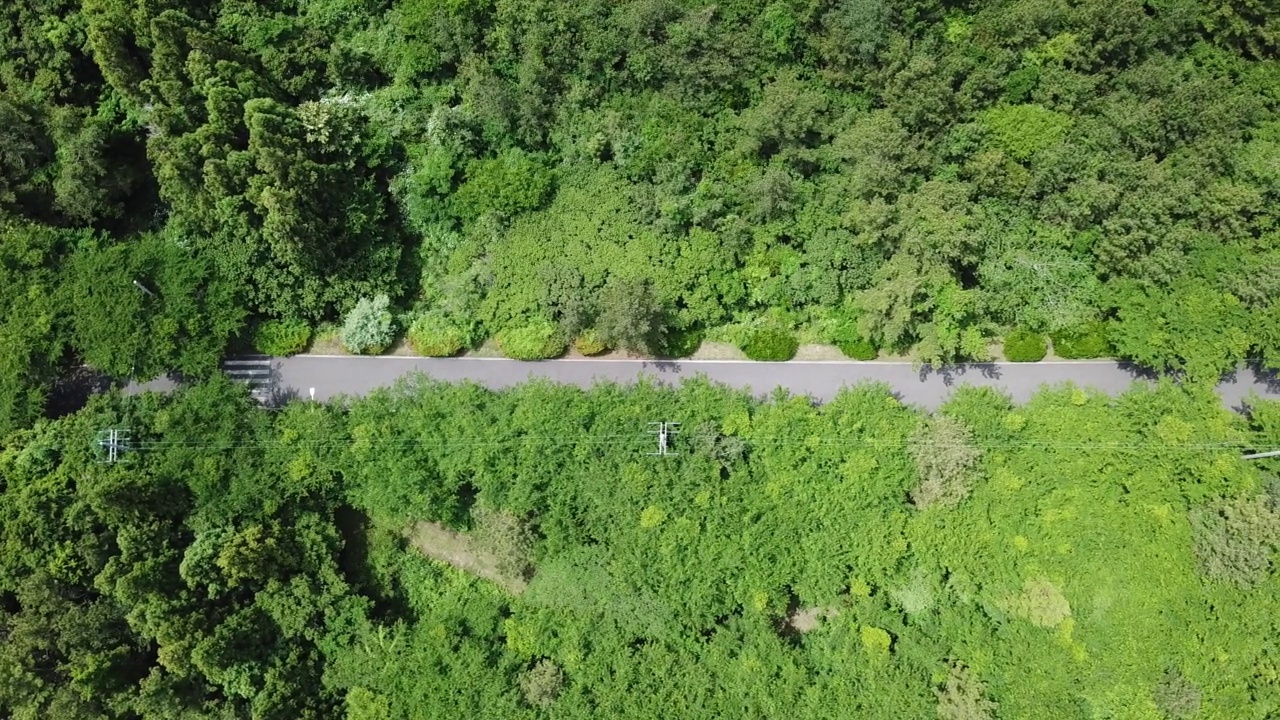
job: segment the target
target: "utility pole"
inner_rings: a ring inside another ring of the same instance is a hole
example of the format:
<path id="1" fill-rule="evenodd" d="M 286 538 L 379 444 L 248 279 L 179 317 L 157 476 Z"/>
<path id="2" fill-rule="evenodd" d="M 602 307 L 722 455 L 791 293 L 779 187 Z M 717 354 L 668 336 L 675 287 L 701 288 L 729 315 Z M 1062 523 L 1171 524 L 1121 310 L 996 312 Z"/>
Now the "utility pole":
<path id="1" fill-rule="evenodd" d="M 149 289 L 138 280 L 134 278 L 133 284 L 136 288 L 148 296 L 155 297 L 155 293 Z"/>
<path id="2" fill-rule="evenodd" d="M 109 429 L 101 431 L 97 434 L 96 444 L 106 452 L 106 458 L 104 462 L 108 464 L 114 464 L 119 460 L 122 453 L 129 450 L 129 431 L 125 429 Z"/>
<path id="3" fill-rule="evenodd" d="M 657 442 L 657 452 L 647 454 L 655 456 L 663 456 L 674 455 L 675 453 L 671 451 L 671 439 L 677 434 L 680 423 L 670 422 L 651 422 L 648 426 L 655 429 L 649 431 L 655 434 Z"/>
<path id="4" fill-rule="evenodd" d="M 1243 460 L 1250 460 L 1274 457 L 1280 457 L 1280 450 L 1270 451 L 1245 455 L 1240 458 Z"/>

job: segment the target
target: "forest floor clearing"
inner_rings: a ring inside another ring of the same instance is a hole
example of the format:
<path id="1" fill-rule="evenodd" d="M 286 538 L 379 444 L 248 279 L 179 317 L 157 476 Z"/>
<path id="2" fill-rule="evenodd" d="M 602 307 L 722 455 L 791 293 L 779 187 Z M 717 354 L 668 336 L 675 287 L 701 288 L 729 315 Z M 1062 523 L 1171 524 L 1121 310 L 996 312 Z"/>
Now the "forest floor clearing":
<path id="1" fill-rule="evenodd" d="M 850 360 L 838 348 L 832 345 L 820 344 L 803 344 L 798 347 L 794 360 L 810 360 L 839 361 Z"/>
<path id="2" fill-rule="evenodd" d="M 746 355 L 737 347 L 728 343 L 708 341 L 703 341 L 689 359 L 702 360 L 747 360 Z"/>
<path id="3" fill-rule="evenodd" d="M 802 634 L 807 633 L 819 627 L 821 620 L 830 619 L 836 617 L 841 613 L 838 607 L 811 607 L 809 608 L 794 608 L 785 619 L 785 627 L 794 632 Z"/>
<path id="4" fill-rule="evenodd" d="M 418 522 L 409 529 L 407 536 L 412 546 L 431 559 L 448 564 L 465 573 L 497 584 L 513 595 L 520 595 L 527 587 L 527 581 L 505 575 L 499 571 L 494 558 L 475 547 L 474 541 L 464 535 L 433 522 Z"/>

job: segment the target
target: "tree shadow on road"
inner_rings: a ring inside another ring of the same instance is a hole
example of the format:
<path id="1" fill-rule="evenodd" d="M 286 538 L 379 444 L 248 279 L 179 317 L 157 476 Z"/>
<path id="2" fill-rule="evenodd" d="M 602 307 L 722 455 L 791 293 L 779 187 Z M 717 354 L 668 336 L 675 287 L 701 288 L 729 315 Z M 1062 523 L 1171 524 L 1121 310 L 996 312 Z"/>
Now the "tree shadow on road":
<path id="1" fill-rule="evenodd" d="M 1140 380 L 1157 381 L 1161 376 L 1160 372 L 1152 368 L 1129 361 L 1120 361 L 1116 363 L 1119 368 L 1129 374 L 1133 379 Z"/>
<path id="2" fill-rule="evenodd" d="M 678 374 L 682 372 L 682 366 L 678 361 L 670 360 L 647 360 L 642 362 L 642 368 L 646 369 L 651 368 L 655 369 L 661 373 L 669 373 Z"/>
<path id="3" fill-rule="evenodd" d="M 1280 371 L 1263 367 L 1261 361 L 1253 360 L 1247 366 L 1247 370 L 1252 376 L 1252 381 L 1265 387 L 1268 393 L 1280 394 Z"/>
<path id="4" fill-rule="evenodd" d="M 990 379 L 998 379 L 1002 378 L 1002 372 L 998 364 L 993 362 L 978 362 L 976 363 L 967 363 L 945 364 L 936 367 L 930 364 L 925 364 L 920 367 L 919 378 L 921 382 L 926 381 L 930 375 L 937 375 L 941 377 L 945 386 L 950 387 L 967 374 L 972 371 L 980 373 L 983 378 Z"/>

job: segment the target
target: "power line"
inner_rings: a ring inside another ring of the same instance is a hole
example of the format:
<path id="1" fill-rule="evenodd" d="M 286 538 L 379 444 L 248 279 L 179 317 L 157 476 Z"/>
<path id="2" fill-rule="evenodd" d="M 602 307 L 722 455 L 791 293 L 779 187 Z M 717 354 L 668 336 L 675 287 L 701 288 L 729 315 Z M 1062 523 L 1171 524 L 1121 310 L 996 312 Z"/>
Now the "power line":
<path id="1" fill-rule="evenodd" d="M 361 443 L 381 447 L 505 447 L 531 444 L 565 446 L 589 445 L 604 446 L 636 445 L 657 440 L 658 450 L 654 455 L 671 455 L 671 443 L 681 423 L 651 423 L 649 432 L 573 438 L 561 436 L 522 436 L 481 441 L 455 441 L 434 436 L 415 438 L 377 438 L 333 437 L 308 441 L 286 441 L 282 439 L 242 439 L 238 441 L 169 441 L 158 439 L 133 443 L 132 447 L 138 450 L 163 450 L 167 448 L 346 447 Z M 851 447 L 885 448 L 922 447 L 946 448 L 971 447 L 980 450 L 1044 450 L 1151 451 L 1155 450 L 1258 451 L 1246 459 L 1280 453 L 1280 447 L 1257 446 L 1247 441 L 1185 442 L 1104 442 L 1039 440 L 965 443 L 918 441 L 908 438 L 805 438 L 770 436 L 747 436 L 740 438 L 754 446 L 776 443 L 808 448 Z"/>
<path id="2" fill-rule="evenodd" d="M 663 456 L 674 455 L 670 447 L 670 442 L 677 433 L 680 423 L 674 422 L 651 422 L 648 426 L 656 428 L 650 432 L 656 436 L 658 450 L 654 453 L 649 453 L 650 455 Z"/>
<path id="3" fill-rule="evenodd" d="M 120 458 L 121 454 L 135 448 L 129 445 L 129 430 L 113 428 L 101 431 L 97 434 L 95 444 L 107 454 L 103 462 L 114 465 Z"/>

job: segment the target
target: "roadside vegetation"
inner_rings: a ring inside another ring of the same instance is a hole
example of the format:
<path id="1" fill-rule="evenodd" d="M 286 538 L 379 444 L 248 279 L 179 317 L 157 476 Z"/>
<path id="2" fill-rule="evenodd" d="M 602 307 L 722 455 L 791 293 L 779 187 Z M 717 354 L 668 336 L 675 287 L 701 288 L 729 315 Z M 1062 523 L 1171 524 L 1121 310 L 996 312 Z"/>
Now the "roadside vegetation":
<path id="1" fill-rule="evenodd" d="M 1241 447 L 1280 447 L 1280 403 L 1259 402 L 1244 417 L 1223 409 L 1216 397 L 1165 385 L 1112 398 L 1070 387 L 1043 390 L 1023 407 L 990 390 L 962 389 L 933 416 L 902 405 L 881 385 L 848 389 L 823 407 L 785 395 L 763 401 L 710 385 L 568 388 L 533 383 L 504 392 L 412 381 L 341 405 L 299 403 L 265 413 L 237 386 L 217 380 L 167 396 L 98 396 L 79 413 L 10 436 L 0 446 L 0 715 L 16 718 L 604 718 L 625 717 L 718 718 L 1115 718 L 1264 720 L 1280 713 L 1275 665 L 1280 626 L 1280 463 L 1239 460 Z M 653 456 L 652 418 L 682 421 L 671 456 Z M 129 428 L 127 449 L 110 465 L 94 442 L 109 427 Z"/>
<path id="2" fill-rule="evenodd" d="M 1206 388 L 1245 361 L 1280 369 L 1280 28 L 1265 0 L 318 0 L 19 0 L 0 11 L 0 718 L 39 719 L 759 718 L 1263 720 L 1280 716 L 1280 488 L 1277 461 L 1242 462 L 1243 450 L 1280 447 L 1280 406 L 1262 401 L 1232 413 Z M 682 357 L 708 350 L 768 362 L 828 353 L 940 363 L 966 360 L 1119 357 L 1180 378 L 1113 399 L 1071 386 L 1044 390 L 1023 407 L 990 390 L 960 389 L 936 415 L 902 405 L 885 386 L 854 387 L 823 407 L 779 393 L 767 401 L 704 384 L 573 389 L 532 383 L 505 392 L 414 382 L 334 404 L 293 402 L 269 413 L 215 371 L 226 352 L 409 352 L 445 358 L 472 350 L 534 361 L 575 353 Z M 91 394 L 96 372 L 118 380 L 175 374 L 190 382 L 170 396 Z M 674 456 L 653 457 L 653 421 L 682 422 Z"/>
<path id="3" fill-rule="evenodd" d="M 53 377 L 83 361 L 119 377 L 208 374 L 225 345 L 294 351 L 302 337 L 342 327 L 342 343 L 363 354 L 407 340 L 427 354 L 447 355 L 497 339 L 517 357 L 551 357 L 587 336 L 584 346 L 677 357 L 726 327 L 769 327 L 773 340 L 734 345 L 775 358 L 787 355 L 777 331 L 847 348 L 851 357 L 910 356 L 922 361 L 984 360 L 1013 331 L 1051 337 L 1063 358 L 1114 354 L 1159 369 L 1213 377 L 1249 357 L 1280 365 L 1280 92 L 1276 16 L 1265 3 L 1242 0 L 955 2 L 938 0 L 780 1 L 324 0 L 314 1 L 36 0 L 16 4 L 0 21 L 0 426 L 20 426 L 36 416 Z"/>

